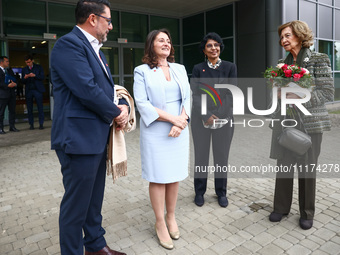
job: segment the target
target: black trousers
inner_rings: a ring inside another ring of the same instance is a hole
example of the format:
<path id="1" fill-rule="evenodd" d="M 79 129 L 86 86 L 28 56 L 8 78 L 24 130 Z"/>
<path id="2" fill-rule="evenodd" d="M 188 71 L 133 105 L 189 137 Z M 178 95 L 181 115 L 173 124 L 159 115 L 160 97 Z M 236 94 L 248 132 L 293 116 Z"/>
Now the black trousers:
<path id="1" fill-rule="evenodd" d="M 0 100 L 0 129 L 2 129 L 4 128 L 3 123 L 4 118 L 4 114 L 6 107 L 7 106 L 8 106 L 9 116 L 9 126 L 12 127 L 10 128 L 15 127 L 15 119 L 16 113 L 15 115 L 16 101 L 16 97 L 15 95 L 11 95 L 9 98 L 1 99 Z"/>
<path id="2" fill-rule="evenodd" d="M 320 154 L 322 138 L 322 134 L 310 134 L 312 141 L 312 147 L 307 151 L 308 156 L 307 159 L 296 157 L 290 150 L 285 150 L 283 159 L 277 161 L 277 166 L 287 166 L 287 170 L 291 166 L 297 165 L 298 179 L 298 184 L 299 188 L 298 192 L 299 202 L 300 217 L 304 219 L 313 219 L 315 212 L 315 202 L 316 180 L 316 173 L 315 169 L 317 165 L 318 159 Z M 276 176 L 275 192 L 274 197 L 274 212 L 284 214 L 288 214 L 292 205 L 293 191 L 294 169 L 292 166 L 290 172 L 278 172 Z M 314 166 L 314 172 L 313 169 L 312 163 Z"/>
<path id="3" fill-rule="evenodd" d="M 228 166 L 228 160 L 230 147 L 234 131 L 234 128 L 227 124 L 221 128 L 217 129 L 210 129 L 204 128 L 201 117 L 193 114 L 191 122 L 191 128 L 193 137 L 195 157 L 194 182 L 195 191 L 196 195 L 204 195 L 207 188 L 207 181 L 208 171 L 204 171 L 208 169 L 209 163 L 210 144 L 212 141 L 212 147 L 215 170 L 214 174 L 215 186 L 215 192 L 217 196 L 226 196 L 227 178 L 227 171 L 217 171 L 217 170 Z"/>

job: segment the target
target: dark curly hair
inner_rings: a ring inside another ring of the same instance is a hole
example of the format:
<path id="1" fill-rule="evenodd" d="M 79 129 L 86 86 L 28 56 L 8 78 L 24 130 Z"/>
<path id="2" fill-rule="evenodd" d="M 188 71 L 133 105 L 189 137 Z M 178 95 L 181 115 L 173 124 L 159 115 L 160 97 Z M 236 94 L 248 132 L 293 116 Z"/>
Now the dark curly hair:
<path id="1" fill-rule="evenodd" d="M 216 33 L 215 32 L 211 32 L 207 34 L 206 34 L 202 40 L 199 46 L 200 51 L 204 54 L 203 50 L 205 49 L 206 44 L 209 39 L 213 40 L 219 43 L 220 45 L 220 53 L 222 53 L 224 49 L 225 46 L 224 46 L 222 38 Z"/>
<path id="2" fill-rule="evenodd" d="M 158 66 L 158 57 L 155 52 L 154 49 L 154 41 L 158 34 L 161 33 L 165 33 L 169 37 L 171 45 L 170 54 L 167 58 L 167 61 L 171 63 L 175 62 L 174 53 L 175 53 L 171 38 L 170 33 L 168 30 L 163 28 L 164 29 L 155 30 L 151 31 L 148 35 L 146 39 L 145 47 L 144 51 L 144 55 L 142 59 L 142 63 L 148 64 L 151 69 Z"/>

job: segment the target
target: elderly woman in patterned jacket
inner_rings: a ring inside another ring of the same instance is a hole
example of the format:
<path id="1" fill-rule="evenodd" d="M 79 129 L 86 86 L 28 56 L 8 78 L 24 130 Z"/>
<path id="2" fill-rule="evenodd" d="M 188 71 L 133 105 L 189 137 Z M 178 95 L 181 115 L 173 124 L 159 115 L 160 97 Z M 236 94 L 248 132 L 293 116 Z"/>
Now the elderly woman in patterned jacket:
<path id="1" fill-rule="evenodd" d="M 307 133 L 311 136 L 312 145 L 304 156 L 299 156 L 279 145 L 277 139 L 282 130 L 281 124 L 274 125 L 272 135 L 271 153 L 270 157 L 277 160 L 277 166 L 297 166 L 298 171 L 299 197 L 299 203 L 300 217 L 299 224 L 302 229 L 310 229 L 313 225 L 313 221 L 315 209 L 316 171 L 312 171 L 312 166 L 317 164 L 321 148 L 322 135 L 324 131 L 329 131 L 331 127 L 330 121 L 325 103 L 334 100 L 334 88 L 329 57 L 325 54 L 312 51 L 308 48 L 313 44 L 313 36 L 312 32 L 306 23 L 301 21 L 293 21 L 281 25 L 278 29 L 278 33 L 280 37 L 279 43 L 286 51 L 290 52 L 285 59 L 280 60 L 279 63 L 283 63 L 289 65 L 295 64 L 308 70 L 313 78 L 313 89 L 311 93 L 311 99 L 304 105 L 311 115 L 300 115 Z M 291 172 L 278 172 L 276 178 L 274 201 L 274 209 L 268 219 L 273 222 L 277 222 L 281 221 L 282 217 L 288 215 L 291 207 L 293 191 L 294 167 L 291 167 Z M 296 93 L 287 93 L 287 98 L 296 99 L 301 98 Z M 274 118 L 283 120 L 284 116 L 280 116 L 279 110 Z"/>

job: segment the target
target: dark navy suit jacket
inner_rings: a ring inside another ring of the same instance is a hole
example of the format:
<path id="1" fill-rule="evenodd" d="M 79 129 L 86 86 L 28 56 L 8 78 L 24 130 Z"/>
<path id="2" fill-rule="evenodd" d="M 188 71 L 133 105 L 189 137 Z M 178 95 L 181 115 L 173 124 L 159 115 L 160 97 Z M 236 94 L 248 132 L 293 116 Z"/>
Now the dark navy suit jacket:
<path id="1" fill-rule="evenodd" d="M 45 91 L 45 88 L 43 82 L 45 75 L 44 77 L 44 72 L 42 66 L 37 64 L 33 64 L 31 71 L 27 65 L 22 71 L 22 82 L 26 85 L 25 88 L 25 93 L 27 94 L 28 87 L 28 83 L 31 83 L 35 85 L 36 89 L 37 90 L 42 93 L 46 92 Z M 37 76 L 24 79 L 24 77 L 25 75 L 30 73 L 33 73 Z"/>
<path id="2" fill-rule="evenodd" d="M 106 68 L 107 74 L 103 66 L 88 40 L 82 32 L 75 26 L 72 31 L 58 40 L 53 48 L 51 56 L 51 77 L 53 86 L 54 106 L 53 121 L 51 135 L 51 141 L 52 149 L 62 149 L 65 153 L 76 154 L 98 154 L 103 152 L 106 146 L 111 121 L 121 113 L 120 109 L 113 103 L 114 85 L 104 54 L 99 52 Z M 127 102 L 120 101 L 120 105 Z"/>

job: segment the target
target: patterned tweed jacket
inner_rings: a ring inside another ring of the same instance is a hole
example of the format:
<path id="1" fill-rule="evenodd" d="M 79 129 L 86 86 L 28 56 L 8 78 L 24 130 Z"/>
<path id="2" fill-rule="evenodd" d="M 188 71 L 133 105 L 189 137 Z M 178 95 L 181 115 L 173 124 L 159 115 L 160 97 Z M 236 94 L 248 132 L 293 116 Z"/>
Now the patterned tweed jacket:
<path id="1" fill-rule="evenodd" d="M 302 48 L 298 54 L 296 63 L 298 66 L 306 68 L 310 73 L 313 78 L 313 84 L 315 87 L 311 93 L 311 100 L 304 104 L 304 105 L 311 115 L 301 115 L 308 134 L 322 133 L 325 131 L 329 131 L 331 127 L 330 119 L 325 104 L 326 102 L 330 102 L 334 100 L 334 83 L 331 71 L 331 66 L 329 58 L 326 54 L 322 53 L 314 52 L 307 48 Z M 282 128 L 280 123 L 275 122 L 276 124 L 273 128 L 271 152 L 270 155 L 271 158 L 277 159 L 282 157 L 282 148 L 277 142 L 277 137 L 281 134 Z M 278 63 L 293 64 L 293 57 L 291 53 L 286 58 L 278 61 Z M 273 118 L 279 119 L 283 119 L 280 109 L 274 114 Z"/>

